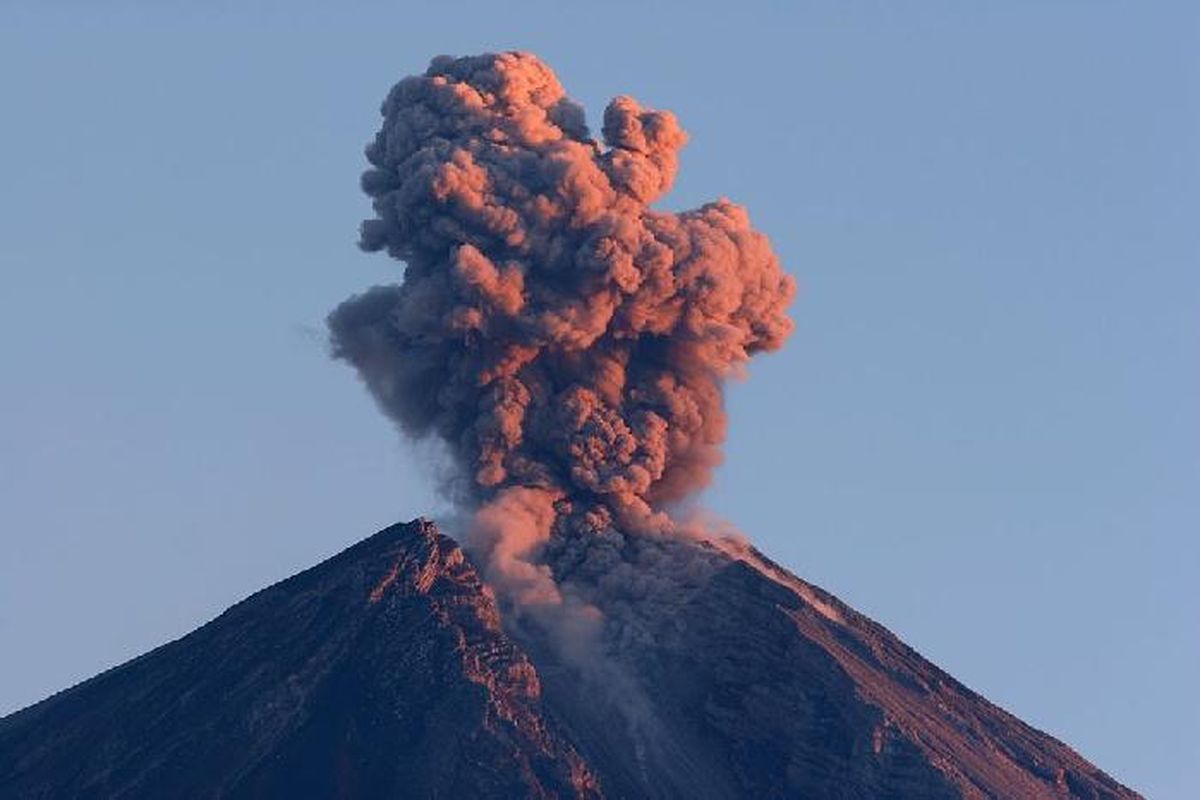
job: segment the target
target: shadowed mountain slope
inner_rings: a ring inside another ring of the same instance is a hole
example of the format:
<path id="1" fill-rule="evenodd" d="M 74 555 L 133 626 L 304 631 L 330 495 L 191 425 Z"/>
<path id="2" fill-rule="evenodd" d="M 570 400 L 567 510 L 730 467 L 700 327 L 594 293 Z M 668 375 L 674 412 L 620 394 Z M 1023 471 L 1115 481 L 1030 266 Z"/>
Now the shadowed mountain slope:
<path id="1" fill-rule="evenodd" d="M 518 644 L 502 630 L 495 602 L 461 549 L 426 520 L 391 527 L 313 568 L 257 593 L 191 634 L 0 720 L 0 798 L 284 797 L 509 798 L 517 797 L 1108 798 L 1138 797 L 1052 737 L 1031 728 L 962 686 L 873 622 L 756 553 L 726 563 L 676 610 L 657 638 L 624 652 L 655 721 L 650 754 L 544 641 Z"/>

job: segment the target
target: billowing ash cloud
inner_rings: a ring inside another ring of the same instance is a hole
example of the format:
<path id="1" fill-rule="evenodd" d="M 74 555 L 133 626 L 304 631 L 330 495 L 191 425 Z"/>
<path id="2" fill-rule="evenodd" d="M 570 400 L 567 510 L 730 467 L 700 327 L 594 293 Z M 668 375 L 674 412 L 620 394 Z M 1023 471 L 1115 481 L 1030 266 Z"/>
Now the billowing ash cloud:
<path id="1" fill-rule="evenodd" d="M 384 411 L 409 435 L 438 437 L 449 447 L 457 472 L 453 495 L 474 513 L 472 544 L 484 553 L 492 575 L 518 602 L 560 603 L 566 573 L 590 573 L 590 586 L 632 567 L 623 536 L 679 532 L 668 513 L 673 504 L 708 484 L 726 429 L 721 385 L 755 353 L 778 348 L 793 328 L 785 310 L 795 291 L 763 235 L 751 227 L 745 210 L 723 199 L 680 214 L 650 208 L 671 186 L 686 137 L 671 113 L 646 109 L 629 97 L 617 97 L 605 110 L 601 141 L 591 138 L 581 108 L 567 97 L 551 69 L 528 53 L 435 59 L 424 75 L 403 79 L 382 103 L 383 126 L 366 150 L 371 166 L 361 180 L 377 215 L 362 225 L 361 247 L 383 251 L 406 264 L 402 284 L 374 288 L 341 304 L 329 317 L 335 354 L 355 366 Z M 612 545 L 595 550 L 588 539 Z"/>

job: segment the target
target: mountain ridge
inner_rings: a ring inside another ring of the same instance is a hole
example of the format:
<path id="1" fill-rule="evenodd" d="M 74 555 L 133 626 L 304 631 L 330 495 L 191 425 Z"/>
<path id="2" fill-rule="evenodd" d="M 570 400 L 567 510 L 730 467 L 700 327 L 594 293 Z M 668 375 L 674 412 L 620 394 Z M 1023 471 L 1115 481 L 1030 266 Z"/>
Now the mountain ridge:
<path id="1" fill-rule="evenodd" d="M 884 628 L 755 551 L 719 555 L 721 566 L 657 628 L 654 638 L 628 645 L 613 655 L 633 681 L 646 717 L 633 721 L 610 687 L 590 683 L 546 640 L 504 629 L 495 599 L 462 549 L 427 520 L 393 525 L 308 569 L 257 592 L 191 633 L 0 720 L 0 797 L 292 796 L 419 797 L 1138 797 L 1059 741 L 1027 725 L 956 681 Z"/>

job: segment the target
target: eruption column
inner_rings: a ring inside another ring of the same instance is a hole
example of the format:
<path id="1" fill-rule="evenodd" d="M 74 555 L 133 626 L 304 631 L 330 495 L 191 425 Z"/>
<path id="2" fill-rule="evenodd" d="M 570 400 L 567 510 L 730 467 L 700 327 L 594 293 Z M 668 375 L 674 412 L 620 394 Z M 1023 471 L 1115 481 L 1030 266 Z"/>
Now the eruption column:
<path id="1" fill-rule="evenodd" d="M 402 283 L 374 288 L 341 304 L 329 317 L 335 356 L 353 364 L 386 414 L 411 437 L 439 437 L 454 459 L 450 494 L 475 515 L 471 543 L 484 554 L 490 578 L 520 603 L 557 603 L 562 599 L 546 554 L 570 538 L 676 533 L 668 508 L 708 484 L 726 432 L 721 385 L 755 353 L 779 348 L 793 327 L 785 311 L 795 291 L 763 235 L 752 228 L 744 209 L 723 199 L 679 214 L 649 207 L 671 187 L 686 136 L 671 113 L 646 109 L 629 97 L 617 97 L 605 109 L 601 142 L 590 136 L 581 108 L 567 97 L 551 69 L 526 52 L 434 59 L 425 75 L 406 78 L 393 87 L 382 106 L 383 126 L 365 152 L 371 165 L 361 180 L 377 215 L 362 224 L 361 247 L 386 253 L 405 264 Z"/>

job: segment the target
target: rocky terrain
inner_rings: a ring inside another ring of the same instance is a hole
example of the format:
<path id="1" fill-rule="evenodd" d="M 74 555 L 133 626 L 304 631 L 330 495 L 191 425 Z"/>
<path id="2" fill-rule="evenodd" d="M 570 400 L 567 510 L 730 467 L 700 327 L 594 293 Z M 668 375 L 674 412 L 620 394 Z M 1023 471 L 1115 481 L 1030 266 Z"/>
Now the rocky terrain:
<path id="1" fill-rule="evenodd" d="M 0 798 L 319 797 L 465 798 L 469 797 L 1138 798 L 1057 740 L 1022 723 L 943 673 L 880 626 L 751 550 L 739 557 L 713 553 L 719 565 L 671 614 L 651 640 L 632 643 L 618 655 L 630 685 L 598 686 L 581 675 L 551 642 L 503 629 L 495 601 L 460 548 L 426 520 L 390 527 L 335 557 L 240 602 L 205 627 L 0 721 Z"/>

